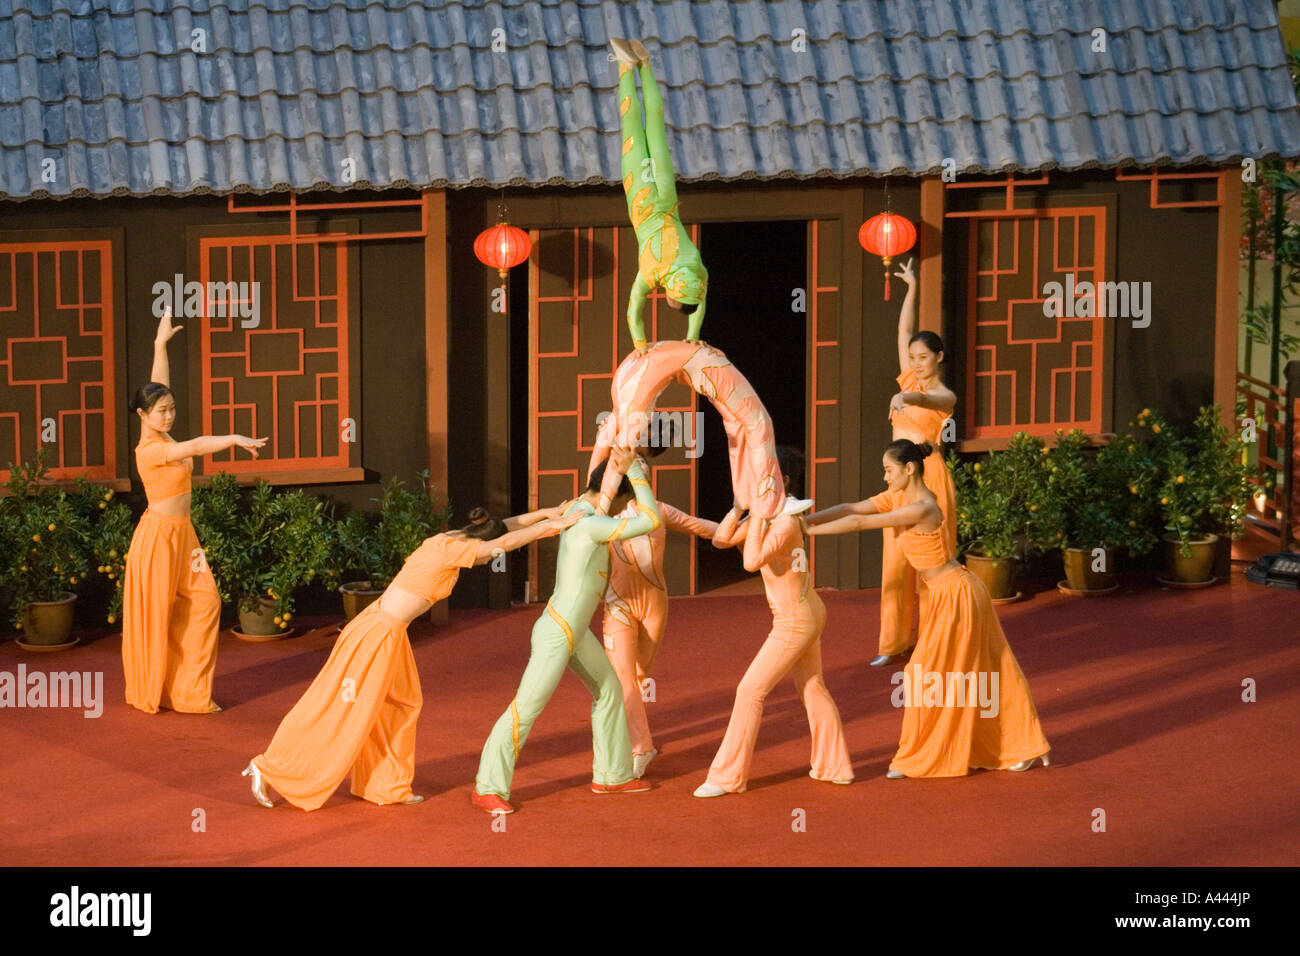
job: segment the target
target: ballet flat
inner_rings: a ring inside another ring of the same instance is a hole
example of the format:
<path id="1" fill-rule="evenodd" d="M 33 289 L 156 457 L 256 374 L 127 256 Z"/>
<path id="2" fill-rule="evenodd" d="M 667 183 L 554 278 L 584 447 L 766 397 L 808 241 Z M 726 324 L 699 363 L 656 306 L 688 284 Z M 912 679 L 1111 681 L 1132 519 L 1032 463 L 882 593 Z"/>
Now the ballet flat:
<path id="1" fill-rule="evenodd" d="M 827 782 L 839 785 L 848 785 L 853 782 L 853 778 L 843 779 L 827 779 L 816 776 L 814 771 L 810 769 L 809 774 L 811 778 L 820 782 Z"/>
<path id="2" fill-rule="evenodd" d="M 650 763 L 659 753 L 658 748 L 652 748 L 649 752 L 633 753 L 633 774 L 635 779 L 639 779 L 643 777 Z"/>
<path id="3" fill-rule="evenodd" d="M 907 654 L 887 655 L 882 654 L 873 659 L 868 666 L 876 667 L 887 666 L 887 665 L 900 662 L 906 659 Z"/>
<path id="4" fill-rule="evenodd" d="M 425 796 L 417 794 L 413 794 L 411 798 L 399 802 L 399 805 L 407 806 L 414 805 L 424 802 Z"/>
<path id="5" fill-rule="evenodd" d="M 1031 758 L 1016 764 L 1007 769 L 1013 772 L 1022 772 L 1031 769 L 1039 761 L 1044 768 L 1050 766 L 1049 756 L 1045 754 L 1038 757 Z"/>
<path id="6" fill-rule="evenodd" d="M 906 775 L 900 772 L 892 770 L 889 770 L 885 775 L 887 779 L 895 780 L 896 779 L 905 779 Z"/>
<path id="7" fill-rule="evenodd" d="M 715 785 L 705 782 L 694 791 L 694 796 L 702 798 L 707 798 L 723 796 L 728 792 Z"/>
<path id="8" fill-rule="evenodd" d="M 272 808 L 273 804 L 265 792 L 265 781 L 262 773 L 254 762 L 250 761 L 249 765 L 242 771 L 241 776 L 251 776 L 251 790 L 254 798 L 262 807 Z"/>

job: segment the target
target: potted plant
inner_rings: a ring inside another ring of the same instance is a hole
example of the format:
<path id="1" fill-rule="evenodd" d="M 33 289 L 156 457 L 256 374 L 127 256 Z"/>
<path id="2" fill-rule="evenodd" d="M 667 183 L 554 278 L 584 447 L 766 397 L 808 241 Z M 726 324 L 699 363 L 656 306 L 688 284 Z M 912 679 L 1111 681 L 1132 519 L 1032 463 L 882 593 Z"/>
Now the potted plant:
<path id="1" fill-rule="evenodd" d="M 1138 420 L 1138 426 L 1151 429 L 1158 467 L 1157 491 L 1165 545 L 1165 573 L 1161 581 L 1174 586 L 1203 586 L 1214 582 L 1215 553 L 1220 537 L 1240 532 L 1250 495 L 1249 472 L 1245 463 L 1246 447 L 1240 436 L 1230 431 L 1219 421 L 1220 407 L 1213 405 L 1201 408 L 1189 434 L 1163 437 L 1169 430 L 1166 422 L 1144 410 Z"/>
<path id="2" fill-rule="evenodd" d="M 115 624 L 121 619 L 123 603 L 123 586 L 125 575 L 125 563 L 134 531 L 134 522 L 131 510 L 125 503 L 113 500 L 113 492 L 109 490 L 100 495 L 96 495 L 95 507 L 100 513 L 99 518 L 95 523 L 90 545 L 93 560 L 97 562 L 96 569 L 110 584 L 112 592 L 106 613 L 107 624 Z"/>
<path id="3" fill-rule="evenodd" d="M 1022 432 L 1014 435 L 1003 452 L 990 452 L 984 461 L 958 464 L 953 470 L 958 511 L 957 522 L 959 546 L 964 553 L 967 567 L 984 581 L 994 601 L 1015 601 L 1020 595 L 1014 589 L 1016 566 L 1028 551 L 1055 546 L 1058 522 L 1052 515 L 1053 499 L 1045 483 L 1045 442 Z"/>
<path id="4" fill-rule="evenodd" d="M 1066 580 L 1059 585 L 1066 593 L 1089 595 L 1109 593 L 1116 589 L 1115 558 L 1121 548 L 1134 555 L 1148 552 L 1154 542 L 1149 511 L 1149 490 L 1156 470 L 1132 436 L 1122 436 L 1093 452 L 1090 438 L 1079 429 L 1058 432 L 1057 445 L 1049 451 L 1047 485 L 1057 506 L 1051 512 L 1058 526 Z"/>
<path id="5" fill-rule="evenodd" d="M 400 569 L 405 560 L 425 539 L 442 531 L 450 517 L 449 504 L 438 505 L 426 471 L 418 473 L 418 489 L 408 488 L 396 475 L 385 481 L 377 520 L 355 510 L 335 526 L 335 552 L 332 572 L 346 579 L 339 589 L 343 596 L 345 616 L 349 620 L 380 595 Z"/>
<path id="6" fill-rule="evenodd" d="M 191 510 L 192 519 L 223 600 L 234 600 L 240 621 L 239 637 L 259 639 L 287 636 L 292 618 L 294 589 L 311 581 L 327 563 L 331 545 L 330 524 L 324 512 L 324 502 L 299 490 L 278 493 L 263 480 L 245 497 L 233 476 L 219 472 L 206 487 L 195 488 Z"/>
<path id="7" fill-rule="evenodd" d="M 87 566 L 86 545 L 91 533 L 90 522 L 75 497 L 46 483 L 49 476 L 43 448 L 35 461 L 11 467 L 9 480 L 3 484 L 9 494 L 0 503 L 7 513 L 2 522 L 9 540 L 2 560 L 6 566 L 4 577 L 11 591 L 11 609 L 14 626 L 23 632 L 22 646 L 39 649 L 68 648 L 78 641 L 71 637 L 76 595 L 72 589 L 85 579 Z"/>

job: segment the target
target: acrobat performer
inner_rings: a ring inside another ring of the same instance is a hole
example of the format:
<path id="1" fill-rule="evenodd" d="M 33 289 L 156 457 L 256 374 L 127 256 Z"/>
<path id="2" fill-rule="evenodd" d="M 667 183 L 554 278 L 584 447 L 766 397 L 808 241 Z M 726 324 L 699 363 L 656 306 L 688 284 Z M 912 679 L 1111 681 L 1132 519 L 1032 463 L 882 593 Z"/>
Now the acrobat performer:
<path id="1" fill-rule="evenodd" d="M 636 350 L 648 346 L 642 315 L 646 298 L 653 289 L 663 288 L 669 305 L 689 315 L 687 341 L 698 341 L 706 309 L 707 271 L 679 216 L 674 171 L 667 143 L 663 104 L 645 47 L 639 41 L 611 38 L 610 44 L 619 62 L 619 106 L 623 135 L 621 169 L 629 213 L 639 246 L 638 271 L 630 296 L 626 319 Z M 644 127 L 633 108 L 637 98 L 634 69 L 640 73 L 645 116 Z"/>
<path id="2" fill-rule="evenodd" d="M 619 680 L 588 625 L 604 590 L 609 566 L 608 543 L 650 533 L 663 524 L 657 504 L 632 449 L 618 448 L 591 474 L 586 493 L 569 505 L 566 515 L 581 514 L 580 520 L 561 535 L 556 564 L 554 591 L 532 631 L 530 656 L 514 699 L 495 723 L 484 746 L 471 798 L 473 805 L 495 815 L 514 811 L 508 801 L 516 762 L 533 725 L 554 692 L 566 668 L 574 672 L 592 695 L 593 791 L 598 794 L 648 791 L 650 784 L 634 778 L 628 725 Z M 615 518 L 596 514 L 606 465 L 626 474 L 612 505 L 619 511 L 635 495 L 638 514 L 634 517 Z"/>

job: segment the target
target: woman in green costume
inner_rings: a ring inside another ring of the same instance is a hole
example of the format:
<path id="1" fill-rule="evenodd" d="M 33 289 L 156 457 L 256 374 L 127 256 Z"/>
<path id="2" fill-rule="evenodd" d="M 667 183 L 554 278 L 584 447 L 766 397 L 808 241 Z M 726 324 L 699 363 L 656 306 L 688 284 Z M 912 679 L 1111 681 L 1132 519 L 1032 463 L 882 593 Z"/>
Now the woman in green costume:
<path id="1" fill-rule="evenodd" d="M 609 569 L 609 542 L 645 535 L 663 525 L 653 493 L 632 449 L 618 448 L 592 472 L 586 493 L 567 506 L 565 515 L 578 508 L 586 515 L 561 534 L 557 557 L 554 592 L 532 630 L 530 657 L 515 698 L 495 724 L 484 747 L 471 799 L 476 807 L 495 814 L 514 812 L 508 801 L 516 762 L 532 727 L 567 669 L 574 671 L 592 695 L 593 793 L 644 792 L 651 784 L 634 777 L 631 745 L 621 686 L 602 646 L 589 629 L 589 622 L 606 589 Z M 610 517 L 597 513 L 597 503 L 606 465 L 625 475 L 613 508 L 620 512 L 634 495 L 637 505 L 636 517 Z"/>
<path id="2" fill-rule="evenodd" d="M 623 139 L 621 169 L 631 222 L 636 233 L 639 247 L 638 273 L 630 295 L 627 319 L 635 348 L 644 349 L 647 343 L 642 314 L 646 297 L 655 288 L 664 288 L 669 305 L 689 314 L 687 341 L 698 341 L 706 308 L 707 273 L 696 247 L 678 216 L 674 171 L 667 146 L 663 104 L 645 47 L 638 41 L 612 38 L 610 44 L 620 64 L 619 93 Z M 645 117 L 644 128 L 632 107 L 636 99 L 635 70 L 641 77 Z"/>

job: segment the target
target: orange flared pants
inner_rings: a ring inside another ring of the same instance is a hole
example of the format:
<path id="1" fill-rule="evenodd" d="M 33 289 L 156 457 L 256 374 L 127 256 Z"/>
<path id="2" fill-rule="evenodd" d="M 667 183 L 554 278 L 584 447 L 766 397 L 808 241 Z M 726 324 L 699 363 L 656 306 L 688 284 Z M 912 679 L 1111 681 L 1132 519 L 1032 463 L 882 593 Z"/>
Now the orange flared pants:
<path id="1" fill-rule="evenodd" d="M 1042 730 L 1029 686 L 1006 640 L 984 583 L 963 567 L 957 567 L 930 581 L 930 599 L 922 620 L 917 646 L 903 673 L 909 688 L 926 687 L 927 675 L 936 675 L 940 688 L 958 673 L 993 689 L 996 674 L 995 707 L 945 706 L 947 692 L 927 702 L 925 693 L 905 705 L 899 748 L 889 767 L 910 777 L 946 777 L 967 775 L 969 768 L 1004 769 L 1022 761 L 1048 753 L 1050 748 Z"/>
<path id="2" fill-rule="evenodd" d="M 607 606 L 603 618 L 602 632 L 606 653 L 622 688 L 633 753 L 648 753 L 654 747 L 640 682 L 643 677 L 647 678 L 665 629 L 668 606 L 668 594 L 655 588 L 646 587 L 621 600 L 622 605 L 616 613 Z"/>
<path id="3" fill-rule="evenodd" d="M 811 589 L 794 615 L 775 615 L 773 628 L 739 684 L 730 721 L 707 778 L 709 783 L 731 792 L 742 792 L 746 789 L 766 696 L 788 674 L 793 674 L 796 687 L 807 713 L 812 739 L 811 766 L 814 777 L 823 780 L 850 780 L 854 776 L 839 712 L 825 684 L 822 671 L 820 637 L 826 621 L 826 611 L 822 600 Z"/>
<path id="4" fill-rule="evenodd" d="M 882 655 L 898 655 L 913 645 L 913 624 L 919 597 L 920 615 L 924 615 L 928 598 L 928 590 L 904 555 L 899 544 L 899 535 L 905 531 L 901 528 L 883 527 L 881 605 L 878 653 Z M 951 553 L 956 554 L 956 514 L 955 489 L 951 475 L 941 455 L 936 451 L 926 458 L 922 481 L 936 498 L 944 519 L 943 533 Z"/>
<path id="5" fill-rule="evenodd" d="M 188 713 L 209 713 L 218 709 L 212 698 L 221 604 L 216 584 L 204 558 L 189 517 L 161 515 L 146 509 L 135 529 L 126 562 L 123 601 L 123 659 L 126 703 L 150 714 L 162 707 Z"/>
<path id="6" fill-rule="evenodd" d="M 294 805 L 309 811 L 321 807 L 350 772 L 352 794 L 380 805 L 409 800 L 414 776 L 416 724 L 423 704 L 418 675 L 404 623 L 384 613 L 375 601 L 349 622 L 340 635 L 322 671 L 282 721 L 265 752 L 253 758 L 269 785 Z"/>

